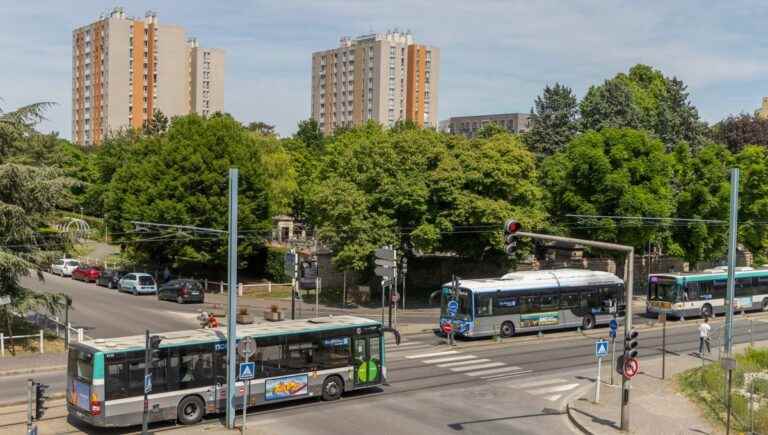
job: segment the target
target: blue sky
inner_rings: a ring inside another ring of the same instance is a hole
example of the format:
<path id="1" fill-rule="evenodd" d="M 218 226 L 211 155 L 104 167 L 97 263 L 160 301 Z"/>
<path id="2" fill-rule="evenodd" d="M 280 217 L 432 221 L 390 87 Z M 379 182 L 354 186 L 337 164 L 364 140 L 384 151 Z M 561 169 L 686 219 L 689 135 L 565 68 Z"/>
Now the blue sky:
<path id="1" fill-rule="evenodd" d="M 676 75 L 686 83 L 703 119 L 711 123 L 729 114 L 754 111 L 768 92 L 768 39 L 764 38 L 768 4 L 756 1 L 709 2 L 693 1 L 490 1 L 346 0 L 302 1 L 141 1 L 38 1 L 2 0 L 0 35 L 0 105 L 5 111 L 26 103 L 45 100 L 58 102 L 40 129 L 59 131 L 63 137 L 70 138 L 71 60 L 71 30 L 94 20 L 100 12 L 122 5 L 130 16 L 143 16 L 147 9 L 156 10 L 160 21 L 183 26 L 204 45 L 227 50 L 225 109 L 242 122 L 257 120 L 275 124 L 280 135 L 292 134 L 298 121 L 309 117 L 311 52 L 337 46 L 339 38 L 396 28 L 411 30 L 418 42 L 438 46 L 442 51 L 439 110 L 440 119 L 467 114 L 529 111 L 533 100 L 544 86 L 558 81 L 572 87 L 580 98 L 589 87 L 641 61 L 660 69 L 667 75 Z"/>

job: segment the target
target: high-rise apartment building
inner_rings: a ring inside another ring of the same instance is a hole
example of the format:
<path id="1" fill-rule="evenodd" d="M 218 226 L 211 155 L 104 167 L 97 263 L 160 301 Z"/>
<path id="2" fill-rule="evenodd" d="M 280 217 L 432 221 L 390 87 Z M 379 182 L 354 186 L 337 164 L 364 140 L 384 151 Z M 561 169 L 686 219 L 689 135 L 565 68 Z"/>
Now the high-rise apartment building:
<path id="1" fill-rule="evenodd" d="M 391 127 L 398 121 L 412 121 L 420 126 L 437 127 L 439 65 L 440 53 L 438 48 L 415 44 L 411 33 L 391 32 L 361 36 L 354 39 L 342 38 L 339 48 L 312 53 L 312 117 L 318 122 L 322 132 L 329 133 L 339 127 L 359 126 L 370 119 Z"/>
<path id="2" fill-rule="evenodd" d="M 160 110 L 169 118 L 194 112 L 205 115 L 223 110 L 224 52 L 219 49 L 206 49 L 198 46 L 196 40 L 187 40 L 184 28 L 175 25 L 159 24 L 155 12 L 147 12 L 143 19 L 127 17 L 122 8 L 116 8 L 97 21 L 73 31 L 72 84 L 72 141 L 82 145 L 97 145 L 111 132 L 125 128 L 140 128 L 155 110 Z"/>

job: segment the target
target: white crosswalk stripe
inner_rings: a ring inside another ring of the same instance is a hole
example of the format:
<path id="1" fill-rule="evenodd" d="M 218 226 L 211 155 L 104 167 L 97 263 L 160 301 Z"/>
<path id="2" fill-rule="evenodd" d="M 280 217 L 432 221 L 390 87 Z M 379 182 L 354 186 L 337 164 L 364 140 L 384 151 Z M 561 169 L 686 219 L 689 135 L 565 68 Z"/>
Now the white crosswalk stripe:
<path id="1" fill-rule="evenodd" d="M 461 366 L 473 364 L 477 364 L 486 362 L 490 362 L 492 360 L 486 359 L 473 359 L 471 360 L 455 362 L 450 363 L 438 364 L 437 367 L 445 368 L 450 367 Z"/>
<path id="2" fill-rule="evenodd" d="M 480 376 L 497 375 L 501 373 L 516 372 L 520 374 L 532 372 L 529 370 L 524 370 L 519 367 L 513 366 L 508 366 L 506 367 L 502 367 L 493 369 L 477 371 L 475 372 L 467 373 L 467 375 L 473 377 Z"/>
<path id="3" fill-rule="evenodd" d="M 476 370 L 489 368 L 502 366 L 506 364 L 499 362 L 492 362 L 490 363 L 486 363 L 467 366 L 451 368 L 450 370 L 456 372 L 463 372 L 472 370 Z"/>
<path id="4" fill-rule="evenodd" d="M 415 345 L 422 344 L 422 342 L 416 341 L 410 341 L 406 342 L 401 342 L 399 345 L 394 342 L 387 342 L 386 344 L 389 348 L 389 346 L 402 347 L 411 346 Z"/>
<path id="5" fill-rule="evenodd" d="M 460 353 L 457 351 L 442 351 L 444 352 L 439 352 L 423 354 L 415 355 L 406 355 L 405 358 L 412 359 L 424 358 L 449 355 L 454 355 Z"/>
<path id="6" fill-rule="evenodd" d="M 477 358 L 476 356 L 472 355 L 462 355 L 464 356 L 459 356 L 434 359 L 426 360 L 422 361 L 427 364 L 435 364 L 448 362 L 455 361 L 471 359 Z"/>
<path id="7" fill-rule="evenodd" d="M 547 400 L 550 401 L 554 401 L 553 402 L 558 400 L 563 396 L 560 394 L 554 394 L 556 395 L 549 396 L 545 399 Z"/>
<path id="8" fill-rule="evenodd" d="M 569 382 L 567 380 L 558 378 L 553 379 L 546 379 L 525 383 L 521 384 L 515 383 L 510 383 L 507 385 L 513 386 L 517 388 L 527 388 L 538 387 L 546 385 Z"/>
<path id="9" fill-rule="evenodd" d="M 526 391 L 531 394 L 538 395 L 568 391 L 579 386 L 579 383 L 570 383 L 572 384 L 556 385 L 551 387 L 547 387 L 530 391 Z"/>
<path id="10" fill-rule="evenodd" d="M 564 397 L 566 393 L 580 386 L 581 384 L 568 379 L 558 378 L 551 378 L 547 379 L 540 379 L 529 382 L 508 382 L 503 385 L 514 388 L 524 389 L 526 393 L 537 396 L 543 396 L 543 399 L 552 402 L 556 402 Z"/>

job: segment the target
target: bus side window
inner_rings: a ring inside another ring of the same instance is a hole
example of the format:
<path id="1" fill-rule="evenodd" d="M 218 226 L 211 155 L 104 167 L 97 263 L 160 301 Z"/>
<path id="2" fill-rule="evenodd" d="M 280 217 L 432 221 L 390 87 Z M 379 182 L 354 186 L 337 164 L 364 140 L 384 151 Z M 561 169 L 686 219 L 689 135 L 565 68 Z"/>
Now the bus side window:
<path id="1" fill-rule="evenodd" d="M 580 304 L 582 308 L 598 307 L 600 303 L 599 299 L 599 295 L 597 289 L 592 287 L 587 287 L 582 290 L 581 295 Z"/>
<path id="2" fill-rule="evenodd" d="M 756 280 L 757 281 L 756 286 L 754 292 L 755 295 L 764 294 L 768 293 L 768 277 L 757 277 Z"/>
<path id="3" fill-rule="evenodd" d="M 105 400 L 109 400 L 123 398 L 128 396 L 127 392 L 128 382 L 128 374 L 125 362 L 120 359 L 119 361 L 107 363 L 105 392 L 107 396 Z"/>
<path id="4" fill-rule="evenodd" d="M 213 384 L 214 383 L 213 368 L 213 358 L 212 349 L 209 345 L 196 347 L 187 348 L 180 350 L 179 383 L 180 389 L 200 387 Z"/>
<path id="5" fill-rule="evenodd" d="M 507 315 L 519 313 L 521 309 L 522 298 L 512 294 L 511 292 L 498 292 L 496 298 L 496 315 Z"/>
<path id="6" fill-rule="evenodd" d="M 712 297 L 715 299 L 720 299 L 725 297 L 727 281 L 723 279 L 719 280 L 714 280 L 713 285 Z"/>
<path id="7" fill-rule="evenodd" d="M 681 296 L 682 301 L 697 300 L 700 298 L 700 287 L 698 282 L 688 282 L 685 286 L 684 290 Z"/>
<path id="8" fill-rule="evenodd" d="M 477 302 L 476 307 L 478 317 L 489 316 L 494 315 L 493 308 L 494 303 L 494 299 L 493 294 L 487 293 L 489 294 L 477 294 Z"/>
<path id="9" fill-rule="evenodd" d="M 351 361 L 351 340 L 350 336 L 346 335 L 341 336 L 329 334 L 323 334 L 319 354 L 319 358 L 320 368 L 325 369 L 338 368 L 350 365 Z"/>
<path id="10" fill-rule="evenodd" d="M 714 297 L 713 292 L 713 283 L 710 281 L 703 281 L 699 283 L 699 294 L 701 299 L 710 299 Z"/>
<path id="11" fill-rule="evenodd" d="M 540 299 L 539 295 L 526 295 L 520 297 L 521 303 L 520 309 L 520 313 L 524 314 L 527 313 L 537 313 L 540 309 Z"/>
<path id="12" fill-rule="evenodd" d="M 540 296 L 540 310 L 547 311 L 558 310 L 559 306 L 559 298 L 557 294 L 553 293 L 545 293 Z"/>
<path id="13" fill-rule="evenodd" d="M 579 293 L 562 293 L 560 299 L 560 309 L 570 309 L 575 308 L 579 306 Z"/>
<path id="14" fill-rule="evenodd" d="M 735 284 L 736 284 L 735 291 L 735 296 L 738 297 L 741 295 L 746 296 L 752 295 L 752 278 L 737 278 Z"/>

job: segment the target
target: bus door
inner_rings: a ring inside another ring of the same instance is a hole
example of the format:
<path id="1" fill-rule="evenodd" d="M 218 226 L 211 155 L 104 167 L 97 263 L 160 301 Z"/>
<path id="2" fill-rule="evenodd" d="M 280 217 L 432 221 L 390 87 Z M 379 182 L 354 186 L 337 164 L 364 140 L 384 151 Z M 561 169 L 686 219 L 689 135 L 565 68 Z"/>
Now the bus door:
<path id="1" fill-rule="evenodd" d="M 380 335 L 363 335 L 354 337 L 353 345 L 354 377 L 354 386 L 362 386 L 368 384 L 379 383 L 381 380 L 381 360 Z"/>

